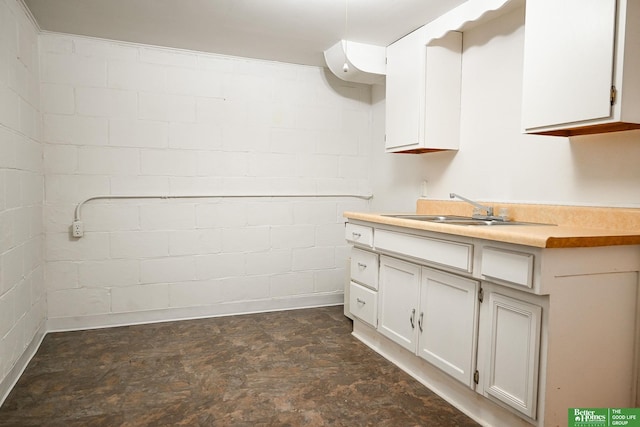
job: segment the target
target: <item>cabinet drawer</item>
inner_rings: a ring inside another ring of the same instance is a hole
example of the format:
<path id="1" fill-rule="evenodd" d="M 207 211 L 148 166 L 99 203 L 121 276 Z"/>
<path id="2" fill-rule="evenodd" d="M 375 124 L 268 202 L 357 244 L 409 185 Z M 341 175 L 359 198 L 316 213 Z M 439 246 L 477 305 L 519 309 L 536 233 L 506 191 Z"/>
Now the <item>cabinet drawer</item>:
<path id="1" fill-rule="evenodd" d="M 351 272 L 351 279 L 361 284 L 376 290 L 378 289 L 378 255 L 374 253 L 354 248 L 353 247 L 351 255 L 351 264 L 350 268 Z"/>
<path id="2" fill-rule="evenodd" d="M 374 327 L 377 327 L 377 292 L 362 286 L 354 282 L 350 282 L 350 309 L 352 314 L 356 317 Z"/>
<path id="3" fill-rule="evenodd" d="M 373 228 L 365 226 L 349 223 L 347 223 L 345 227 L 345 236 L 346 240 L 354 244 L 356 244 L 371 247 L 373 246 Z"/>
<path id="4" fill-rule="evenodd" d="M 398 233 L 385 230 L 377 230 L 375 237 L 375 245 L 376 249 L 380 249 L 441 265 L 471 273 L 472 263 L 473 245 L 469 244 L 443 240 Z"/>
<path id="5" fill-rule="evenodd" d="M 531 288 L 533 284 L 534 254 L 489 247 L 485 247 L 482 252 L 481 273 L 484 279 L 493 279 Z"/>

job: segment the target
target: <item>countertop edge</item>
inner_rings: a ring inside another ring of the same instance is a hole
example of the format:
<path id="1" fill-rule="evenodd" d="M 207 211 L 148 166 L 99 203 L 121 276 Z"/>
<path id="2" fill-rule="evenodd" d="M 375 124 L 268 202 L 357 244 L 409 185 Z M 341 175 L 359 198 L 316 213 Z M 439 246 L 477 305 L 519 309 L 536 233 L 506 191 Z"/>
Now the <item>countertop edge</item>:
<path id="1" fill-rule="evenodd" d="M 553 226 L 537 225 L 492 226 L 464 226 L 420 221 L 384 216 L 378 213 L 350 212 L 343 212 L 344 218 L 417 230 L 453 235 L 542 248 L 571 248 L 628 245 L 640 245 L 640 231 L 583 227 L 562 225 Z"/>

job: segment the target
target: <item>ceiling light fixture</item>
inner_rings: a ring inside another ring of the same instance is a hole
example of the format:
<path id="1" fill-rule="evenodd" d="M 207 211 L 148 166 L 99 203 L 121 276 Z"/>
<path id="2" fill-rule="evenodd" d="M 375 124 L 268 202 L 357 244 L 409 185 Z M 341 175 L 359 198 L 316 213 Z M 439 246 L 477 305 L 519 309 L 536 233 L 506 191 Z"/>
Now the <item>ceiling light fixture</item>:
<path id="1" fill-rule="evenodd" d="M 345 81 L 367 84 L 383 84 L 385 80 L 386 68 L 386 47 L 354 42 L 348 40 L 349 36 L 349 0 L 338 0 L 334 0 L 334 10 L 339 9 L 338 2 L 344 1 L 344 25 L 342 38 L 329 48 L 324 51 L 325 62 L 331 72 L 338 78 Z M 336 19 L 333 23 L 339 25 Z"/>

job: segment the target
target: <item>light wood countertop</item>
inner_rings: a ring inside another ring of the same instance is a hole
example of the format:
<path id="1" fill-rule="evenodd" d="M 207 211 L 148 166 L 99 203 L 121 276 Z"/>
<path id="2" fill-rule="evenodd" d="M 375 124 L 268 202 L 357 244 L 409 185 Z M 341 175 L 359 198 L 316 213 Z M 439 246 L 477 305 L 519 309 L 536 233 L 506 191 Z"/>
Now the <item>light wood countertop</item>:
<path id="1" fill-rule="evenodd" d="M 480 226 L 458 225 L 414 220 L 384 216 L 384 214 L 398 214 L 409 212 L 390 212 L 380 213 L 346 212 L 342 215 L 346 218 L 415 229 L 524 245 L 543 248 L 562 248 L 631 245 L 640 245 L 640 209 L 624 208 L 589 207 L 546 205 L 512 204 L 480 202 L 494 207 L 496 213 L 501 208 L 508 208 L 511 220 L 555 225 L 516 225 Z M 472 208 L 469 204 L 462 202 L 419 199 L 415 213 L 429 215 L 452 215 L 471 216 Z"/>

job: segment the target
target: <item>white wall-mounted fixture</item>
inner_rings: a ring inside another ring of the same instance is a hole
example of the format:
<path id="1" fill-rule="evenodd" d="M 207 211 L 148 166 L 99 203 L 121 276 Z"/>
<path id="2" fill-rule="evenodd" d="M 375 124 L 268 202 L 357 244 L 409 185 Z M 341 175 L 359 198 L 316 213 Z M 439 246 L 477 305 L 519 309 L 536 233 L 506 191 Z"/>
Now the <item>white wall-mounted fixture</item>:
<path id="1" fill-rule="evenodd" d="M 345 40 L 341 40 L 330 48 L 324 51 L 325 60 L 330 70 L 338 77 L 343 80 L 367 84 L 381 84 L 385 82 L 386 66 L 386 47 L 360 43 Z"/>

